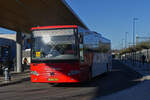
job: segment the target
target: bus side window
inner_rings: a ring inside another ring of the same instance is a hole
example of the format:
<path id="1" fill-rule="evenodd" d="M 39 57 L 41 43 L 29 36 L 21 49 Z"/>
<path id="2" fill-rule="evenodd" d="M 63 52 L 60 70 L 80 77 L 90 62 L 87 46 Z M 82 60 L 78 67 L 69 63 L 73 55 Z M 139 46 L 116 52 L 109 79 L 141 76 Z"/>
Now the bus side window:
<path id="1" fill-rule="evenodd" d="M 84 52 L 83 41 L 83 37 L 80 33 L 79 38 L 79 42 L 80 54 L 80 62 L 84 62 Z"/>

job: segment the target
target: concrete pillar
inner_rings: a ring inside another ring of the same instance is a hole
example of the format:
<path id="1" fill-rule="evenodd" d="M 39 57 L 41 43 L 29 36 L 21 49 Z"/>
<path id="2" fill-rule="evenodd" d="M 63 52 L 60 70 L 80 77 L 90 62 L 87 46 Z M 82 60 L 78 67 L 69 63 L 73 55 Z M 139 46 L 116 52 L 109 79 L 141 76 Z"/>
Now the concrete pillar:
<path id="1" fill-rule="evenodd" d="M 21 32 L 17 32 L 16 35 L 16 60 L 17 72 L 22 72 L 22 33 Z"/>

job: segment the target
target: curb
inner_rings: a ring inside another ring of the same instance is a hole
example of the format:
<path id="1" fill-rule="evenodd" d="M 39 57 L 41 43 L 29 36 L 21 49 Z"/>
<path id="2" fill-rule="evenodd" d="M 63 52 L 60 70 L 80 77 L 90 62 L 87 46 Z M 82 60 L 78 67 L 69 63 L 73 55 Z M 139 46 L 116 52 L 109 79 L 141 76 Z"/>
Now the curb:
<path id="1" fill-rule="evenodd" d="M 10 81 L 5 81 L 7 82 L 3 81 L 0 83 L 0 87 L 11 85 L 21 83 L 25 81 L 29 81 L 30 79 L 30 73 L 29 75 L 30 71 L 31 70 L 27 70 L 21 73 L 13 72 L 12 71 L 11 76 L 15 78 Z M 23 76 L 21 77 L 18 76 Z M 18 77 L 18 78 L 17 79 L 17 77 Z"/>
<path id="2" fill-rule="evenodd" d="M 0 83 L 0 87 L 11 85 L 21 83 L 25 81 L 29 81 L 30 79 L 30 77 L 25 77 L 27 78 L 23 78 L 19 80 L 14 81 L 10 81 L 2 83 Z"/>

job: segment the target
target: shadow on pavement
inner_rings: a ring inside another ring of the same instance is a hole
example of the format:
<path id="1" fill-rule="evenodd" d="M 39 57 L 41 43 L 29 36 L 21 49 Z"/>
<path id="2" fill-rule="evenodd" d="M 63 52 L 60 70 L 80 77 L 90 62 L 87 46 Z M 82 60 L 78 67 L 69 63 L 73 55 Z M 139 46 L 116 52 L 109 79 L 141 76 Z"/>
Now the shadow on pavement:
<path id="1" fill-rule="evenodd" d="M 136 72 L 130 68 L 124 65 L 118 61 L 116 60 L 113 61 L 113 66 L 112 71 L 113 72 L 109 73 L 109 76 L 102 79 L 98 82 L 98 87 L 97 92 L 95 96 L 95 97 L 99 97 L 112 94 L 113 93 L 121 91 L 125 89 L 127 89 L 131 87 L 136 85 L 142 81 L 136 81 L 141 78 L 142 78 L 142 75 L 137 72 Z M 106 84 L 103 84 L 104 83 Z"/>
<path id="2" fill-rule="evenodd" d="M 88 87 L 96 87 L 96 91 L 94 93 L 93 91 L 94 95 L 93 98 L 99 97 L 112 94 L 113 93 L 115 93 L 131 87 L 136 85 L 142 81 L 137 81 L 138 79 L 142 77 L 142 75 L 136 72 L 130 68 L 122 64 L 118 61 L 114 60 L 113 63 L 113 67 L 111 72 L 107 73 L 105 73 L 94 78 L 91 81 L 82 83 L 66 84 L 61 84 L 53 85 L 53 87 L 81 87 L 79 88 Z"/>
<path id="3" fill-rule="evenodd" d="M 97 84 L 96 84 L 98 80 L 103 79 L 101 78 L 108 76 L 106 75 L 110 73 L 105 73 L 103 74 L 102 74 L 93 78 L 92 80 L 84 82 L 76 83 L 65 83 L 53 84 L 49 84 L 52 85 L 54 87 L 97 87 Z"/>

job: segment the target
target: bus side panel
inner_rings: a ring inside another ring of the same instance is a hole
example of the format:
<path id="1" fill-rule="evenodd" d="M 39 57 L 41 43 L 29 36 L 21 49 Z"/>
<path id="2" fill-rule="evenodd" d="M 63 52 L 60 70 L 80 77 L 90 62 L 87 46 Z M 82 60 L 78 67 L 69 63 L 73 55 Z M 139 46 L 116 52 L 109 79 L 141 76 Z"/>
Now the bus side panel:
<path id="1" fill-rule="evenodd" d="M 107 55 L 103 53 L 94 53 L 93 61 L 92 70 L 92 77 L 94 77 L 103 73 L 107 71 Z"/>

